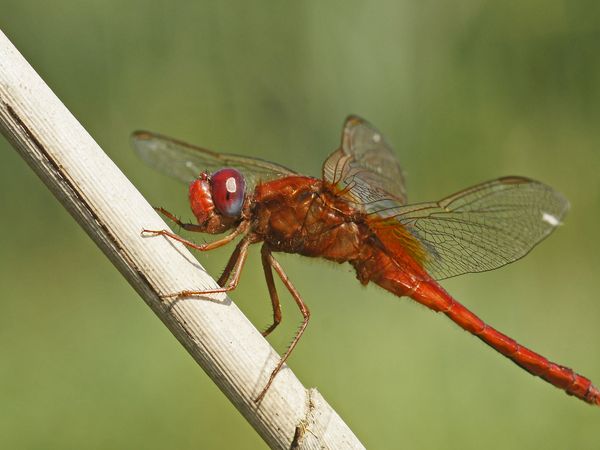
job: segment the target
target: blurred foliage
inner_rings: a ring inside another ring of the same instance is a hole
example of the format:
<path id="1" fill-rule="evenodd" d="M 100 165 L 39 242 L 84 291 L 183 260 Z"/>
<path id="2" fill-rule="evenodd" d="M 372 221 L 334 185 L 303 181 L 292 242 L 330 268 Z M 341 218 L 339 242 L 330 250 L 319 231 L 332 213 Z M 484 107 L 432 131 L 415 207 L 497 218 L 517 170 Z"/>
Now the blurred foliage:
<path id="1" fill-rule="evenodd" d="M 337 146 L 344 116 L 356 112 L 376 124 L 394 145 L 407 172 L 412 200 L 435 199 L 477 182 L 502 175 L 522 174 L 545 181 L 565 193 L 573 205 L 565 225 L 523 261 L 493 273 L 463 277 L 443 283 L 455 296 L 501 330 L 556 361 L 569 365 L 600 383 L 600 308 L 595 281 L 600 270 L 600 147 L 600 2 L 589 0 L 462 1 L 304 2 L 31 1 L 3 0 L 0 27 L 150 202 L 189 217 L 184 187 L 142 166 L 128 146 L 128 133 L 137 128 L 151 129 L 211 148 L 262 157 L 317 176 L 324 157 Z M 3 139 L 0 172 L 3 215 L 0 267 L 4 309 L 0 317 L 0 448 L 145 448 L 263 448 L 263 443 Z M 362 289 L 348 266 L 313 263 L 296 256 L 281 256 L 280 261 L 314 312 L 309 329 L 289 363 L 306 386 L 317 386 L 368 447 L 426 449 L 597 448 L 599 410 L 584 405 L 522 371 L 443 318 L 375 288 Z M 234 298 L 258 327 L 267 324 L 271 313 L 257 254 L 253 255 Z M 301 319 L 290 299 L 286 297 L 284 323 L 270 341 L 283 351 Z M 197 256 L 212 274 L 220 273 L 230 249 Z"/>

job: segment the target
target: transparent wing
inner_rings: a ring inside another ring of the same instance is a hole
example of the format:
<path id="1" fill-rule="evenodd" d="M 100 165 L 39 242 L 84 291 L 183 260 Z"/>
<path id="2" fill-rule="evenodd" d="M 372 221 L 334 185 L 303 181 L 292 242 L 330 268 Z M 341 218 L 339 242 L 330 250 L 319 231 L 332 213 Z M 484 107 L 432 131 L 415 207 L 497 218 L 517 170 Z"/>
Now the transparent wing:
<path id="1" fill-rule="evenodd" d="M 363 119 L 356 116 L 348 116 L 343 129 L 341 147 L 329 156 L 323 166 L 323 179 L 335 187 L 337 191 L 349 201 L 366 212 L 375 211 L 398 204 L 402 205 L 406 203 L 406 196 L 404 178 L 400 165 L 393 151 L 381 133 L 373 126 Z"/>
<path id="2" fill-rule="evenodd" d="M 282 166 L 259 159 L 240 156 L 232 154 L 218 153 L 195 146 L 187 143 L 146 131 L 136 131 L 131 138 L 133 147 L 142 160 L 152 167 L 168 175 L 185 182 L 190 182 L 197 178 L 201 172 L 213 172 L 224 167 L 232 167 L 237 169 L 244 175 L 247 185 L 253 188 L 257 183 L 295 174 L 293 171 Z"/>
<path id="3" fill-rule="evenodd" d="M 407 251 L 421 263 L 433 278 L 442 279 L 466 273 L 479 272 L 495 269 L 521 258 L 557 227 L 568 210 L 569 204 L 564 196 L 544 184 L 522 177 L 506 177 L 475 186 L 450 196 L 438 202 L 399 206 L 378 212 L 373 218 L 373 231 L 393 253 L 395 248 Z"/>

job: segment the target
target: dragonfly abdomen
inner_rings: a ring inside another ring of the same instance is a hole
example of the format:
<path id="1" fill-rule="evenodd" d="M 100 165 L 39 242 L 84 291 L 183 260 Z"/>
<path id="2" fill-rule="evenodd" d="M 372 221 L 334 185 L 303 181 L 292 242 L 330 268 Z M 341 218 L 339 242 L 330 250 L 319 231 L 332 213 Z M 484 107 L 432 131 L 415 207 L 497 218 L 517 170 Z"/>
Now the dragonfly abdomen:
<path id="1" fill-rule="evenodd" d="M 397 296 L 407 296 L 435 311 L 443 313 L 460 327 L 476 336 L 488 345 L 530 373 L 541 378 L 570 395 L 574 396 L 591 404 L 600 405 L 600 392 L 591 382 L 588 378 L 578 374 L 569 368 L 555 363 L 522 345 L 489 325 L 447 293 L 437 282 L 422 272 L 414 273 L 409 266 L 399 265 L 381 251 L 373 255 L 373 260 L 377 262 L 376 266 L 384 269 L 369 279 Z"/>

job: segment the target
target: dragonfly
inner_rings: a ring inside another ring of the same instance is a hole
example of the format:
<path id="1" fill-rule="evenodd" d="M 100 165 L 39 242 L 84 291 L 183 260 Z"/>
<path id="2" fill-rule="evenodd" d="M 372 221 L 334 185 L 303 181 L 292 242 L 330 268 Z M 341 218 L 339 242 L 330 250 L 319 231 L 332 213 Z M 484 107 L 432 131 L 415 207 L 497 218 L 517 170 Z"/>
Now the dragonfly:
<path id="1" fill-rule="evenodd" d="M 463 274 L 487 271 L 501 267 L 521 258 L 560 225 L 570 205 L 564 196 L 545 184 L 525 177 L 509 176 L 478 184 L 435 202 L 408 204 L 403 171 L 390 145 L 378 129 L 359 116 L 348 116 L 343 127 L 341 145 L 324 161 L 321 178 L 306 176 L 280 165 L 260 159 L 215 152 L 151 132 L 139 131 L 132 134 L 132 144 L 138 155 L 150 166 L 189 184 L 189 202 L 197 223 L 186 223 L 164 208 L 155 209 L 186 231 L 225 235 L 209 243 L 198 244 L 168 230 L 143 230 L 144 235 L 161 236 L 178 241 L 195 250 L 207 252 L 240 238 L 218 282 L 219 289 L 197 291 L 189 290 L 174 294 L 177 299 L 231 291 L 237 287 L 250 245 L 261 243 L 261 258 L 273 312 L 273 323 L 261 333 L 266 337 L 281 323 L 282 315 L 273 270 L 291 295 L 303 316 L 302 324 L 255 401 L 260 402 L 304 333 L 310 318 L 310 310 L 272 253 L 281 252 L 323 258 L 338 263 L 350 263 L 362 285 L 373 283 L 399 297 L 409 297 L 436 312 L 441 313 L 531 374 L 590 404 L 600 405 L 600 392 L 588 378 L 533 351 L 492 327 L 456 300 L 439 284 L 440 280 Z"/>

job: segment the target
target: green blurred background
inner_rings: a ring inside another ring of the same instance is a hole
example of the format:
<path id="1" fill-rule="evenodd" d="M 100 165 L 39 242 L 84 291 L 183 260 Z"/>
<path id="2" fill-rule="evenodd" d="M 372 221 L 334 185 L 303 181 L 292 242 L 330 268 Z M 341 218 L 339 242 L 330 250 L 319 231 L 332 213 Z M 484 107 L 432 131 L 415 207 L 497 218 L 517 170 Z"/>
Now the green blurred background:
<path id="1" fill-rule="evenodd" d="M 600 3 L 595 0 L 323 2 L 301 2 L 43 1 L 2 0 L 1 28 L 104 149 L 150 201 L 189 218 L 185 187 L 143 166 L 127 145 L 130 131 L 143 127 L 212 148 L 270 159 L 309 174 L 319 175 L 321 162 L 338 144 L 342 121 L 349 112 L 365 116 L 386 134 L 407 172 L 410 200 L 434 200 L 479 181 L 510 174 L 532 176 L 565 192 L 573 207 L 563 227 L 524 260 L 497 272 L 466 276 L 443 282 L 450 292 L 496 327 L 556 361 L 572 367 L 600 383 L 600 304 L 597 291 L 600 268 Z M 64 449 L 263 448 L 264 444 L 17 155 L 2 138 L 0 173 L 3 212 L 0 267 L 3 307 L 0 322 L 0 448 Z M 504 448 L 584 449 L 600 447 L 600 409 L 587 406 L 521 370 L 442 317 L 373 287 L 361 288 L 350 268 L 291 256 L 280 256 L 281 262 L 311 308 L 314 319 L 289 364 L 305 385 L 317 387 L 369 448 L 453 449 Z M 270 307 L 256 250 L 233 297 L 259 328 L 269 323 Z M 284 323 L 270 340 L 279 351 L 284 350 L 301 319 L 291 299 L 284 298 Z M 197 256 L 212 274 L 220 274 L 231 248 Z"/>

